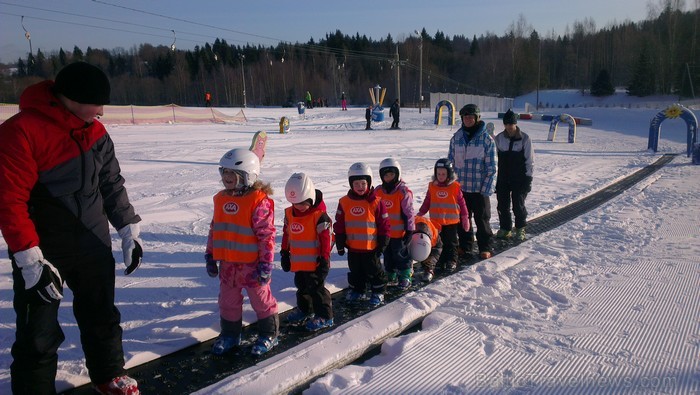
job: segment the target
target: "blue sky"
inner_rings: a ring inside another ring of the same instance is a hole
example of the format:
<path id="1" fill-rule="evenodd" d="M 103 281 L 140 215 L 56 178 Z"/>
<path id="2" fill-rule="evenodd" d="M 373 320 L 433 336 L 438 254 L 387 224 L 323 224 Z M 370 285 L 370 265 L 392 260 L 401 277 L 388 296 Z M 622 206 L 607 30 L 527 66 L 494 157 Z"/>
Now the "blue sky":
<path id="1" fill-rule="evenodd" d="M 21 22 L 24 15 L 24 27 L 30 32 L 32 49 L 48 53 L 59 49 L 72 50 L 76 44 L 84 51 L 87 47 L 112 49 L 119 47 L 129 49 L 142 43 L 170 46 L 174 42 L 179 49 L 190 49 L 219 37 L 234 45 L 256 44 L 273 45 L 280 41 L 305 42 L 313 37 L 316 41 L 337 30 L 349 35 L 359 33 L 375 40 L 391 34 L 396 41 L 402 41 L 415 30 L 425 28 L 431 36 L 440 30 L 450 37 L 454 35 L 479 36 L 488 32 L 501 35 L 522 15 L 541 35 L 562 34 L 577 21 L 592 18 L 599 29 L 616 22 L 645 20 L 648 16 L 649 4 L 658 6 L 661 0 L 597 0 L 577 1 L 555 0 L 445 0 L 433 2 L 415 0 L 358 2 L 354 1 L 307 0 L 299 1 L 277 0 L 238 1 L 145 0 L 0 0 L 0 62 L 14 61 L 30 51 Z"/>

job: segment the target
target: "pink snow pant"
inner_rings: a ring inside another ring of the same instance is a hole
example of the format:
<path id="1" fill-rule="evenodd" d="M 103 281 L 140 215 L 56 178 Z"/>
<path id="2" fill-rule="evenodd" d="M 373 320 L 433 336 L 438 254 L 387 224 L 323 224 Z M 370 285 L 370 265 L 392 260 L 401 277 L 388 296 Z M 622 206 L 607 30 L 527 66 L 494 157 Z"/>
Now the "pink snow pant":
<path id="1" fill-rule="evenodd" d="M 246 264 L 222 262 L 220 265 L 220 286 L 219 301 L 220 315 L 223 319 L 234 322 L 242 319 L 244 297 L 241 290 L 245 289 L 250 301 L 251 305 L 257 316 L 258 320 L 263 319 L 278 313 L 278 307 L 277 302 L 271 292 L 269 283 L 262 286 L 257 283 L 257 263 L 252 263 Z"/>

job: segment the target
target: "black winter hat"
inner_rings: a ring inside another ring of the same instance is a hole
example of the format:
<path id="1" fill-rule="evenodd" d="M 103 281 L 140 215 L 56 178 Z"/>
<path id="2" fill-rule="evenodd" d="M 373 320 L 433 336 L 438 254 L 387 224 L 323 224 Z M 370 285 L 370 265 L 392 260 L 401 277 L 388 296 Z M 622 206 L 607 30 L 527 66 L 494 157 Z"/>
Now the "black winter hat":
<path id="1" fill-rule="evenodd" d="M 475 104 L 468 104 L 462 107 L 462 108 L 459 112 L 460 117 L 462 117 L 466 115 L 471 115 L 475 116 L 475 120 L 479 122 L 480 116 L 480 111 L 479 107 Z"/>
<path id="2" fill-rule="evenodd" d="M 79 103 L 86 104 L 102 105 L 110 103 L 110 84 L 108 79 L 104 72 L 99 68 L 86 62 L 76 62 L 63 67 L 56 76 L 54 88 L 55 93 L 61 94 L 69 99 Z"/>
<path id="3" fill-rule="evenodd" d="M 503 123 L 506 124 L 517 124 L 517 121 L 519 117 L 519 115 L 513 112 L 511 108 L 504 114 L 503 119 Z"/>

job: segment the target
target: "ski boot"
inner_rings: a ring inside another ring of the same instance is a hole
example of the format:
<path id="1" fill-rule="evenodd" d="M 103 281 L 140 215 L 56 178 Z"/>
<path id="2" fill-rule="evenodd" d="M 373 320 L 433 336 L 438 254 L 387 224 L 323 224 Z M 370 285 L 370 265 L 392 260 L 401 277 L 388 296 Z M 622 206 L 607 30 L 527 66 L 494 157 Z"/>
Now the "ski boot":
<path id="1" fill-rule="evenodd" d="M 334 326 L 333 318 L 326 319 L 321 317 L 316 317 L 311 320 L 307 322 L 305 327 L 309 331 L 314 332 L 326 328 Z"/>
<path id="2" fill-rule="evenodd" d="M 278 345 L 278 341 L 277 337 L 273 338 L 266 337 L 261 335 L 256 341 L 251 350 L 251 353 L 254 355 L 259 356 L 268 352 L 277 345 Z"/>
<path id="3" fill-rule="evenodd" d="M 240 345 L 241 339 L 240 335 L 236 337 L 232 336 L 219 336 L 219 337 L 212 346 L 211 353 L 215 355 L 222 355 L 236 347 Z"/>
<path id="4" fill-rule="evenodd" d="M 287 317 L 287 322 L 291 325 L 300 326 L 306 324 L 310 320 L 314 318 L 314 313 L 307 314 L 302 311 L 298 308 L 295 308 Z"/>
<path id="5" fill-rule="evenodd" d="M 511 230 L 499 229 L 495 236 L 496 236 L 497 239 L 508 239 L 512 237 L 512 234 Z M 516 232 L 517 234 L 517 229 Z"/>
<path id="6" fill-rule="evenodd" d="M 380 293 L 372 293 L 368 303 L 370 307 L 374 307 L 378 306 L 384 302 L 384 295 Z"/>

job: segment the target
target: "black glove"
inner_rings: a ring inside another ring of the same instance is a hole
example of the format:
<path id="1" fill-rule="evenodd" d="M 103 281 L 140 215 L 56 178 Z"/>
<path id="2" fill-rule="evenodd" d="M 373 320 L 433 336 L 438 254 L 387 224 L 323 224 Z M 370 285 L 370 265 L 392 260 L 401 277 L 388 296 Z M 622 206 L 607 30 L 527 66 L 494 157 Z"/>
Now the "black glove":
<path id="1" fill-rule="evenodd" d="M 407 246 L 411 240 L 413 232 L 407 230 L 404 235 L 402 241 L 405 246 Z"/>
<path id="2" fill-rule="evenodd" d="M 25 283 L 25 290 L 31 303 L 44 305 L 60 301 L 63 297 L 63 281 L 58 271 L 49 261 L 45 260 L 39 247 L 33 247 L 29 249 L 15 253 L 14 256 L 15 262 L 20 270 Z"/>
<path id="3" fill-rule="evenodd" d="M 218 265 L 217 261 L 213 259 L 213 255 L 211 254 L 205 254 L 205 258 L 207 274 L 211 277 L 217 277 L 219 273 Z"/>
<path id="4" fill-rule="evenodd" d="M 336 234 L 335 237 L 336 246 L 338 253 L 339 256 L 343 256 L 345 254 L 346 244 L 346 235 L 344 234 Z"/>
<path id="5" fill-rule="evenodd" d="M 125 268 L 124 274 L 128 275 L 134 272 L 141 264 L 143 255 L 142 242 L 140 238 L 140 227 L 138 223 L 126 225 L 117 231 L 122 240 L 122 246 Z"/>
<path id="6" fill-rule="evenodd" d="M 289 251 L 283 250 L 280 251 L 281 259 L 281 266 L 284 272 L 288 272 L 291 270 L 291 266 L 290 255 Z"/>
<path id="7" fill-rule="evenodd" d="M 329 272 L 330 264 L 328 260 L 326 258 L 319 256 L 316 261 L 317 261 L 317 266 L 316 273 L 319 278 L 324 279 L 325 279 Z"/>
<path id="8" fill-rule="evenodd" d="M 388 246 L 390 240 L 388 236 L 384 235 L 382 235 L 377 237 L 377 246 L 375 250 L 375 256 L 380 257 Z"/>
<path id="9" fill-rule="evenodd" d="M 531 192 L 532 182 L 533 179 L 532 176 L 526 176 L 525 179 L 525 181 L 523 185 L 523 191 L 527 193 Z"/>

